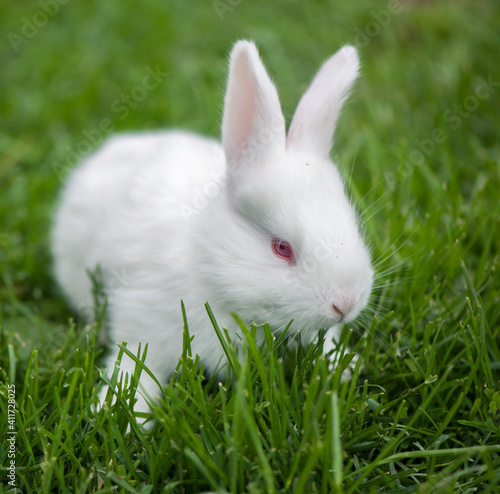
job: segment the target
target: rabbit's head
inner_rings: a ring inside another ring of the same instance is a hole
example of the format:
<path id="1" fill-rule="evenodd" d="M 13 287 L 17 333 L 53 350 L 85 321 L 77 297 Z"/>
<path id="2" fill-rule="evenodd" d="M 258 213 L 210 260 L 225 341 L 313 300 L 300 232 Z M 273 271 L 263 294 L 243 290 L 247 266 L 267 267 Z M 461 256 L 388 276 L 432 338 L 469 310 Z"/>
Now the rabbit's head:
<path id="1" fill-rule="evenodd" d="M 287 132 L 276 88 L 267 74 L 254 43 L 240 40 L 232 50 L 222 129 L 223 145 L 227 162 L 226 199 L 236 221 L 227 225 L 227 234 L 223 240 L 224 252 L 215 262 L 220 277 L 217 292 L 242 316 L 257 322 L 267 321 L 273 326 L 284 326 L 293 319 L 295 329 L 311 331 L 354 319 L 366 305 L 371 291 L 373 276 L 369 252 L 359 231 L 355 211 L 346 195 L 340 173 L 329 157 L 335 126 L 343 103 L 357 75 L 359 64 L 356 49 L 347 45 L 325 62 L 300 102 Z M 231 285 L 224 282 L 225 275 L 233 276 Z"/>

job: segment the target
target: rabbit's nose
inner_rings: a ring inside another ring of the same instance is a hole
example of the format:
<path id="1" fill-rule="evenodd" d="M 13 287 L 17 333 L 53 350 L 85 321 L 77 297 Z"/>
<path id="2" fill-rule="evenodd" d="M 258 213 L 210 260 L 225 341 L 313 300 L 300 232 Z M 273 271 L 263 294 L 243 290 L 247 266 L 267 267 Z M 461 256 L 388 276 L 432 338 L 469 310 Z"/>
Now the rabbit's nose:
<path id="1" fill-rule="evenodd" d="M 347 298 L 341 300 L 336 303 L 332 303 L 332 308 L 335 313 L 340 316 L 340 321 L 342 321 L 348 313 L 352 311 L 354 307 L 354 300 L 352 300 Z"/>

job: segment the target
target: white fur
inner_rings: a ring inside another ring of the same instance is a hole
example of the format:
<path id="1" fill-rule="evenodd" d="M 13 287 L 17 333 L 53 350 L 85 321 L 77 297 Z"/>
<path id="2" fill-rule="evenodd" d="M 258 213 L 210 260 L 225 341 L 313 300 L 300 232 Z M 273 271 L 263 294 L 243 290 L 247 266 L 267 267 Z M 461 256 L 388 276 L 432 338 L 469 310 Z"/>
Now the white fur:
<path id="1" fill-rule="evenodd" d="M 293 329 L 311 340 L 322 327 L 340 328 L 340 323 L 354 319 L 368 302 L 373 276 L 369 255 L 358 229 L 356 215 L 345 193 L 341 176 L 328 156 L 339 111 L 358 72 L 358 59 L 354 48 L 346 46 L 331 58 L 322 67 L 299 104 L 287 136 L 277 92 L 251 42 L 239 41 L 232 50 L 222 129 L 222 147 L 217 141 L 181 131 L 115 135 L 72 173 L 64 189 L 52 236 L 56 277 L 72 305 L 83 311 L 91 306 L 90 283 L 86 270 L 101 265 L 108 294 L 111 337 L 116 342 L 126 341 L 133 352 L 141 342 L 150 344 L 146 363 L 160 380 L 172 374 L 182 350 L 182 321 L 180 301 L 185 303 L 193 347 L 208 371 L 213 371 L 222 357 L 222 349 L 203 306 L 208 300 L 220 325 L 234 334 L 236 326 L 230 312 L 238 313 L 245 321 L 266 322 L 278 330 L 293 320 Z M 270 244 L 274 236 L 289 241 L 295 252 L 296 266 L 276 256 Z M 141 383 L 147 395 L 156 395 L 155 385 L 145 374 Z M 132 372 L 134 364 L 129 358 L 122 360 L 122 370 Z M 115 349 L 106 362 L 111 373 L 116 357 Z M 136 409 L 147 410 L 145 401 L 139 402 Z M 332 304 L 345 313 L 342 321 Z"/>

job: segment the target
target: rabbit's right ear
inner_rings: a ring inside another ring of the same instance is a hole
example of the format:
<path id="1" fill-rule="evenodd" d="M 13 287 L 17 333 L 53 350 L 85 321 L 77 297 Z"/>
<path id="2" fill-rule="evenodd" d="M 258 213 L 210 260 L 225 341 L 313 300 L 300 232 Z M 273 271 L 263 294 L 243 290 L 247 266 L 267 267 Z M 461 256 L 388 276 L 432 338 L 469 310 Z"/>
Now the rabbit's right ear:
<path id="1" fill-rule="evenodd" d="M 231 52 L 228 84 L 226 93 L 222 129 L 222 140 L 228 167 L 236 166 L 240 167 L 257 166 L 271 156 L 274 151 L 284 151 L 286 139 L 285 123 L 276 89 L 259 57 L 258 52 L 254 44 L 248 41 L 238 41 Z"/>

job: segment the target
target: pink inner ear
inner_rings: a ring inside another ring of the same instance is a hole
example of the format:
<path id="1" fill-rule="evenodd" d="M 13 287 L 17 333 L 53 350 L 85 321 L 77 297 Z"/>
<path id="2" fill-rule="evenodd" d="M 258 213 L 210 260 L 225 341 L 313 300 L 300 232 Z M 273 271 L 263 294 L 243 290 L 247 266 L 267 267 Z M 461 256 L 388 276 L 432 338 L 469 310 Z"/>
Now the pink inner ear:
<path id="1" fill-rule="evenodd" d="M 229 78 L 226 94 L 222 130 L 222 141 L 228 163 L 234 163 L 244 161 L 253 166 L 263 161 L 262 157 L 276 148 L 285 149 L 285 126 L 277 91 L 266 71 L 261 61 L 256 48 L 252 43 L 240 41 L 235 46 L 231 55 Z M 267 138 L 271 131 L 271 139 Z"/>
<path id="2" fill-rule="evenodd" d="M 287 261 L 289 264 L 294 265 L 296 264 L 293 250 L 289 243 L 280 239 L 274 238 L 272 241 L 272 247 L 275 254 L 279 257 Z"/>
<path id="3" fill-rule="evenodd" d="M 229 161 L 237 161 L 244 147 L 247 146 L 252 135 L 256 110 L 256 99 L 258 96 L 257 92 L 245 61 L 240 58 L 234 72 L 235 86 L 231 93 L 227 95 L 226 103 L 227 109 L 225 116 L 226 117 L 225 140 L 226 151 Z"/>

